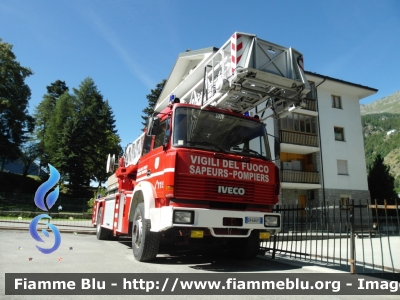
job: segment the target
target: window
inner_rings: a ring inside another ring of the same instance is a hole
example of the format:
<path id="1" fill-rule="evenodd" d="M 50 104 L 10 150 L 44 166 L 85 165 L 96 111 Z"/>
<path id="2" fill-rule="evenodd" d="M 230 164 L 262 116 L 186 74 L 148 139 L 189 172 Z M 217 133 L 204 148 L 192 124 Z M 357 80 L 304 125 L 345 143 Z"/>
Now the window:
<path id="1" fill-rule="evenodd" d="M 340 205 L 344 208 L 348 207 L 351 203 L 351 196 L 349 195 L 340 195 Z"/>
<path id="2" fill-rule="evenodd" d="M 316 117 L 312 116 L 305 115 L 293 113 L 292 113 L 287 116 L 281 119 L 280 120 L 280 126 L 281 130 L 286 130 L 293 131 L 302 132 L 310 134 L 316 134 Z"/>
<path id="3" fill-rule="evenodd" d="M 174 112 L 173 135 L 173 147 L 185 147 L 201 149 L 215 152 L 218 151 L 237 154 L 241 156 L 257 157 L 258 158 L 271 159 L 270 150 L 264 124 L 247 119 L 226 114 L 217 113 L 212 111 L 202 110 L 196 108 L 186 107 L 177 107 Z"/>
<path id="4" fill-rule="evenodd" d="M 164 144 L 169 137 L 170 133 L 169 123 L 170 119 L 166 119 L 168 120 L 163 121 L 160 125 L 158 133 L 156 136 L 154 144 L 154 149 Z"/>
<path id="5" fill-rule="evenodd" d="M 337 163 L 338 175 L 348 175 L 347 160 L 337 160 Z"/>
<path id="6" fill-rule="evenodd" d="M 150 152 L 151 144 L 152 140 L 152 136 L 145 135 L 143 148 L 142 155 L 144 155 Z"/>
<path id="7" fill-rule="evenodd" d="M 335 140 L 340 141 L 344 141 L 344 129 L 339 127 L 334 127 Z"/>
<path id="8" fill-rule="evenodd" d="M 332 107 L 335 108 L 340 109 L 342 108 L 341 101 L 341 97 L 339 96 L 332 95 Z"/>

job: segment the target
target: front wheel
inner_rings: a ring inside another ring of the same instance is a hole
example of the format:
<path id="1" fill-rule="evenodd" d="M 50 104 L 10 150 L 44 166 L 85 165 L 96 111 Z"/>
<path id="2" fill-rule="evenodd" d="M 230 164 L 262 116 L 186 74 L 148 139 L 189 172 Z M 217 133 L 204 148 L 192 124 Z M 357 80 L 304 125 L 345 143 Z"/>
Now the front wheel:
<path id="1" fill-rule="evenodd" d="M 97 215 L 96 230 L 97 239 L 99 240 L 103 240 L 107 239 L 110 234 L 110 230 L 105 228 L 101 227 L 101 223 L 102 217 L 103 207 L 100 207 Z"/>
<path id="2" fill-rule="evenodd" d="M 132 228 L 132 247 L 134 256 L 136 260 L 143 262 L 150 261 L 154 259 L 157 255 L 159 247 L 161 235 L 157 232 L 150 232 L 151 225 L 151 221 L 144 218 L 144 204 L 140 203 L 136 208 L 133 221 Z"/>

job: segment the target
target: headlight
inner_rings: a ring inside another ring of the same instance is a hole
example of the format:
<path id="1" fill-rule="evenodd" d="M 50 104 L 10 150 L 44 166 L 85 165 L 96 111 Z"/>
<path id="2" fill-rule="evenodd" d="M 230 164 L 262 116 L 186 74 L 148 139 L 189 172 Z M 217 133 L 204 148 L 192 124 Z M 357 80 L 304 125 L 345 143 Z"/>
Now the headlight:
<path id="1" fill-rule="evenodd" d="M 173 223 L 182 224 L 193 224 L 194 222 L 194 212 L 192 211 L 184 211 L 174 210 L 173 219 Z"/>
<path id="2" fill-rule="evenodd" d="M 279 216 L 266 216 L 268 215 L 264 216 L 264 223 L 265 227 L 278 227 L 280 226 L 279 221 Z"/>

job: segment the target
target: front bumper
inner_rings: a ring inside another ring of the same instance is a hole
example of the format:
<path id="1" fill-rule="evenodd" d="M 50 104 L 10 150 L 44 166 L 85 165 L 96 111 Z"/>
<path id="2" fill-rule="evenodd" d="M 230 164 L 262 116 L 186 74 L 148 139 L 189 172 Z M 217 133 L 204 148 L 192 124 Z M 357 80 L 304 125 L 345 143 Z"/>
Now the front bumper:
<path id="1" fill-rule="evenodd" d="M 250 211 L 242 211 L 222 210 L 198 208 L 185 208 L 179 207 L 168 206 L 160 208 L 150 208 L 151 231 L 156 232 L 161 232 L 173 227 L 205 228 L 208 228 L 213 236 L 220 237 L 245 237 L 249 236 L 252 230 L 258 230 L 267 231 L 274 235 L 281 231 L 281 215 L 277 213 L 270 213 Z M 194 218 L 192 224 L 174 223 L 173 218 L 174 214 L 174 210 L 185 211 L 194 211 Z M 247 229 L 249 234 L 244 236 L 220 235 L 216 235 L 213 230 L 218 228 Z M 278 220 L 277 226 L 265 226 L 263 221 L 265 216 L 276 216 Z M 224 225 L 224 218 L 233 218 L 242 219 L 241 225 L 229 226 Z M 258 219 L 261 221 L 257 223 L 249 223 L 249 220 L 256 220 Z"/>

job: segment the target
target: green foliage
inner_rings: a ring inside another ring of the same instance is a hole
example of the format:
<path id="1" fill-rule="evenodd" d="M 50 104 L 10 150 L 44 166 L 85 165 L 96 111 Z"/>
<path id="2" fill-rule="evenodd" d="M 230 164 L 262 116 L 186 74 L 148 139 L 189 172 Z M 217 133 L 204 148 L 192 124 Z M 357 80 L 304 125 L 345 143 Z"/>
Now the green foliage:
<path id="1" fill-rule="evenodd" d="M 366 160 L 367 167 L 371 166 L 376 155 L 379 154 L 384 157 L 394 149 L 400 148 L 400 114 L 393 114 L 386 113 L 382 114 L 374 114 L 362 116 L 362 123 L 364 134 L 364 141 Z M 397 131 L 387 136 L 387 132 L 393 129 Z"/>
<path id="2" fill-rule="evenodd" d="M 90 199 L 87 203 L 87 204 L 89 208 L 87 211 L 87 212 L 92 214 L 95 201 L 98 197 L 103 197 L 107 195 L 107 189 L 103 187 L 99 187 L 94 193 L 93 198 Z"/>
<path id="3" fill-rule="evenodd" d="M 44 143 L 45 147 L 44 148 L 46 152 L 48 158 L 47 159 L 49 162 L 54 163 L 53 157 L 54 159 L 59 151 L 60 141 L 62 138 L 64 130 L 65 125 L 68 121 L 73 116 L 74 112 L 74 106 L 72 98 L 67 92 L 59 97 L 52 112 L 51 116 L 48 121 L 48 125 L 45 134 Z"/>
<path id="4" fill-rule="evenodd" d="M 28 68 L 22 67 L 18 61 L 16 61 L 16 57 L 12 51 L 12 45 L 4 42 L 0 38 L 0 156 L 1 170 L 6 159 L 13 160 L 18 158 L 20 152 L 19 147 L 23 142 L 27 140 L 28 134 L 34 130 L 34 119 L 28 113 L 28 104 L 31 94 L 30 87 L 25 83 L 25 79 L 34 73 Z"/>
<path id="5" fill-rule="evenodd" d="M 104 101 L 94 82 L 91 78 L 87 78 L 81 82 L 78 89 L 74 88 L 72 94 L 68 93 L 68 89 L 63 81 L 57 81 L 48 87 L 48 93 L 44 97 L 36 112 L 40 121 L 41 131 L 37 131 L 37 137 L 40 141 L 44 151 L 43 160 L 50 163 L 60 172 L 63 180 L 68 182 L 68 187 L 72 195 L 79 196 L 86 187 L 90 185 L 91 180 L 97 181 L 100 185 L 107 180 L 105 164 L 108 153 L 119 155 L 122 151 L 120 144 L 120 139 L 115 128 L 115 122 L 113 113 L 108 101 Z"/>
<path id="6" fill-rule="evenodd" d="M 32 169 L 32 166 L 34 162 L 38 156 L 38 144 L 34 143 L 25 144 L 23 148 L 22 146 L 21 154 L 19 160 L 22 163 L 23 167 L 23 171 L 22 175 L 24 181 L 24 179 Z"/>
<path id="7" fill-rule="evenodd" d="M 49 144 L 46 145 L 46 142 L 49 137 L 48 130 L 46 129 L 51 128 L 50 121 L 54 113 L 57 101 L 63 94 L 68 92 L 68 88 L 64 81 L 57 80 L 46 87 L 48 93 L 44 95 L 42 100 L 35 110 L 34 116 L 35 120 L 35 136 L 38 143 L 38 157 L 40 161 L 40 166 L 46 166 L 50 162 L 49 158 L 51 155 L 52 150 L 49 148 Z M 51 136 L 55 133 L 53 132 L 50 136 Z M 50 144 L 53 142 L 51 140 Z"/>
<path id="8" fill-rule="evenodd" d="M 166 83 L 166 82 L 165 78 L 159 83 L 157 84 L 155 89 L 152 89 L 150 94 L 146 95 L 146 97 L 148 100 L 148 107 L 147 107 L 141 111 L 145 114 L 141 116 L 143 120 L 142 124 L 144 129 L 147 125 L 148 118 L 154 113 L 154 108 L 161 93 Z"/>
<path id="9" fill-rule="evenodd" d="M 390 167 L 384 164 L 384 160 L 382 156 L 378 154 L 374 160 L 372 165 L 369 169 L 368 176 L 368 185 L 372 202 L 376 199 L 378 200 L 378 204 L 383 204 L 383 200 L 385 199 L 389 201 L 398 197 L 394 190 L 394 177 L 390 173 Z"/>

